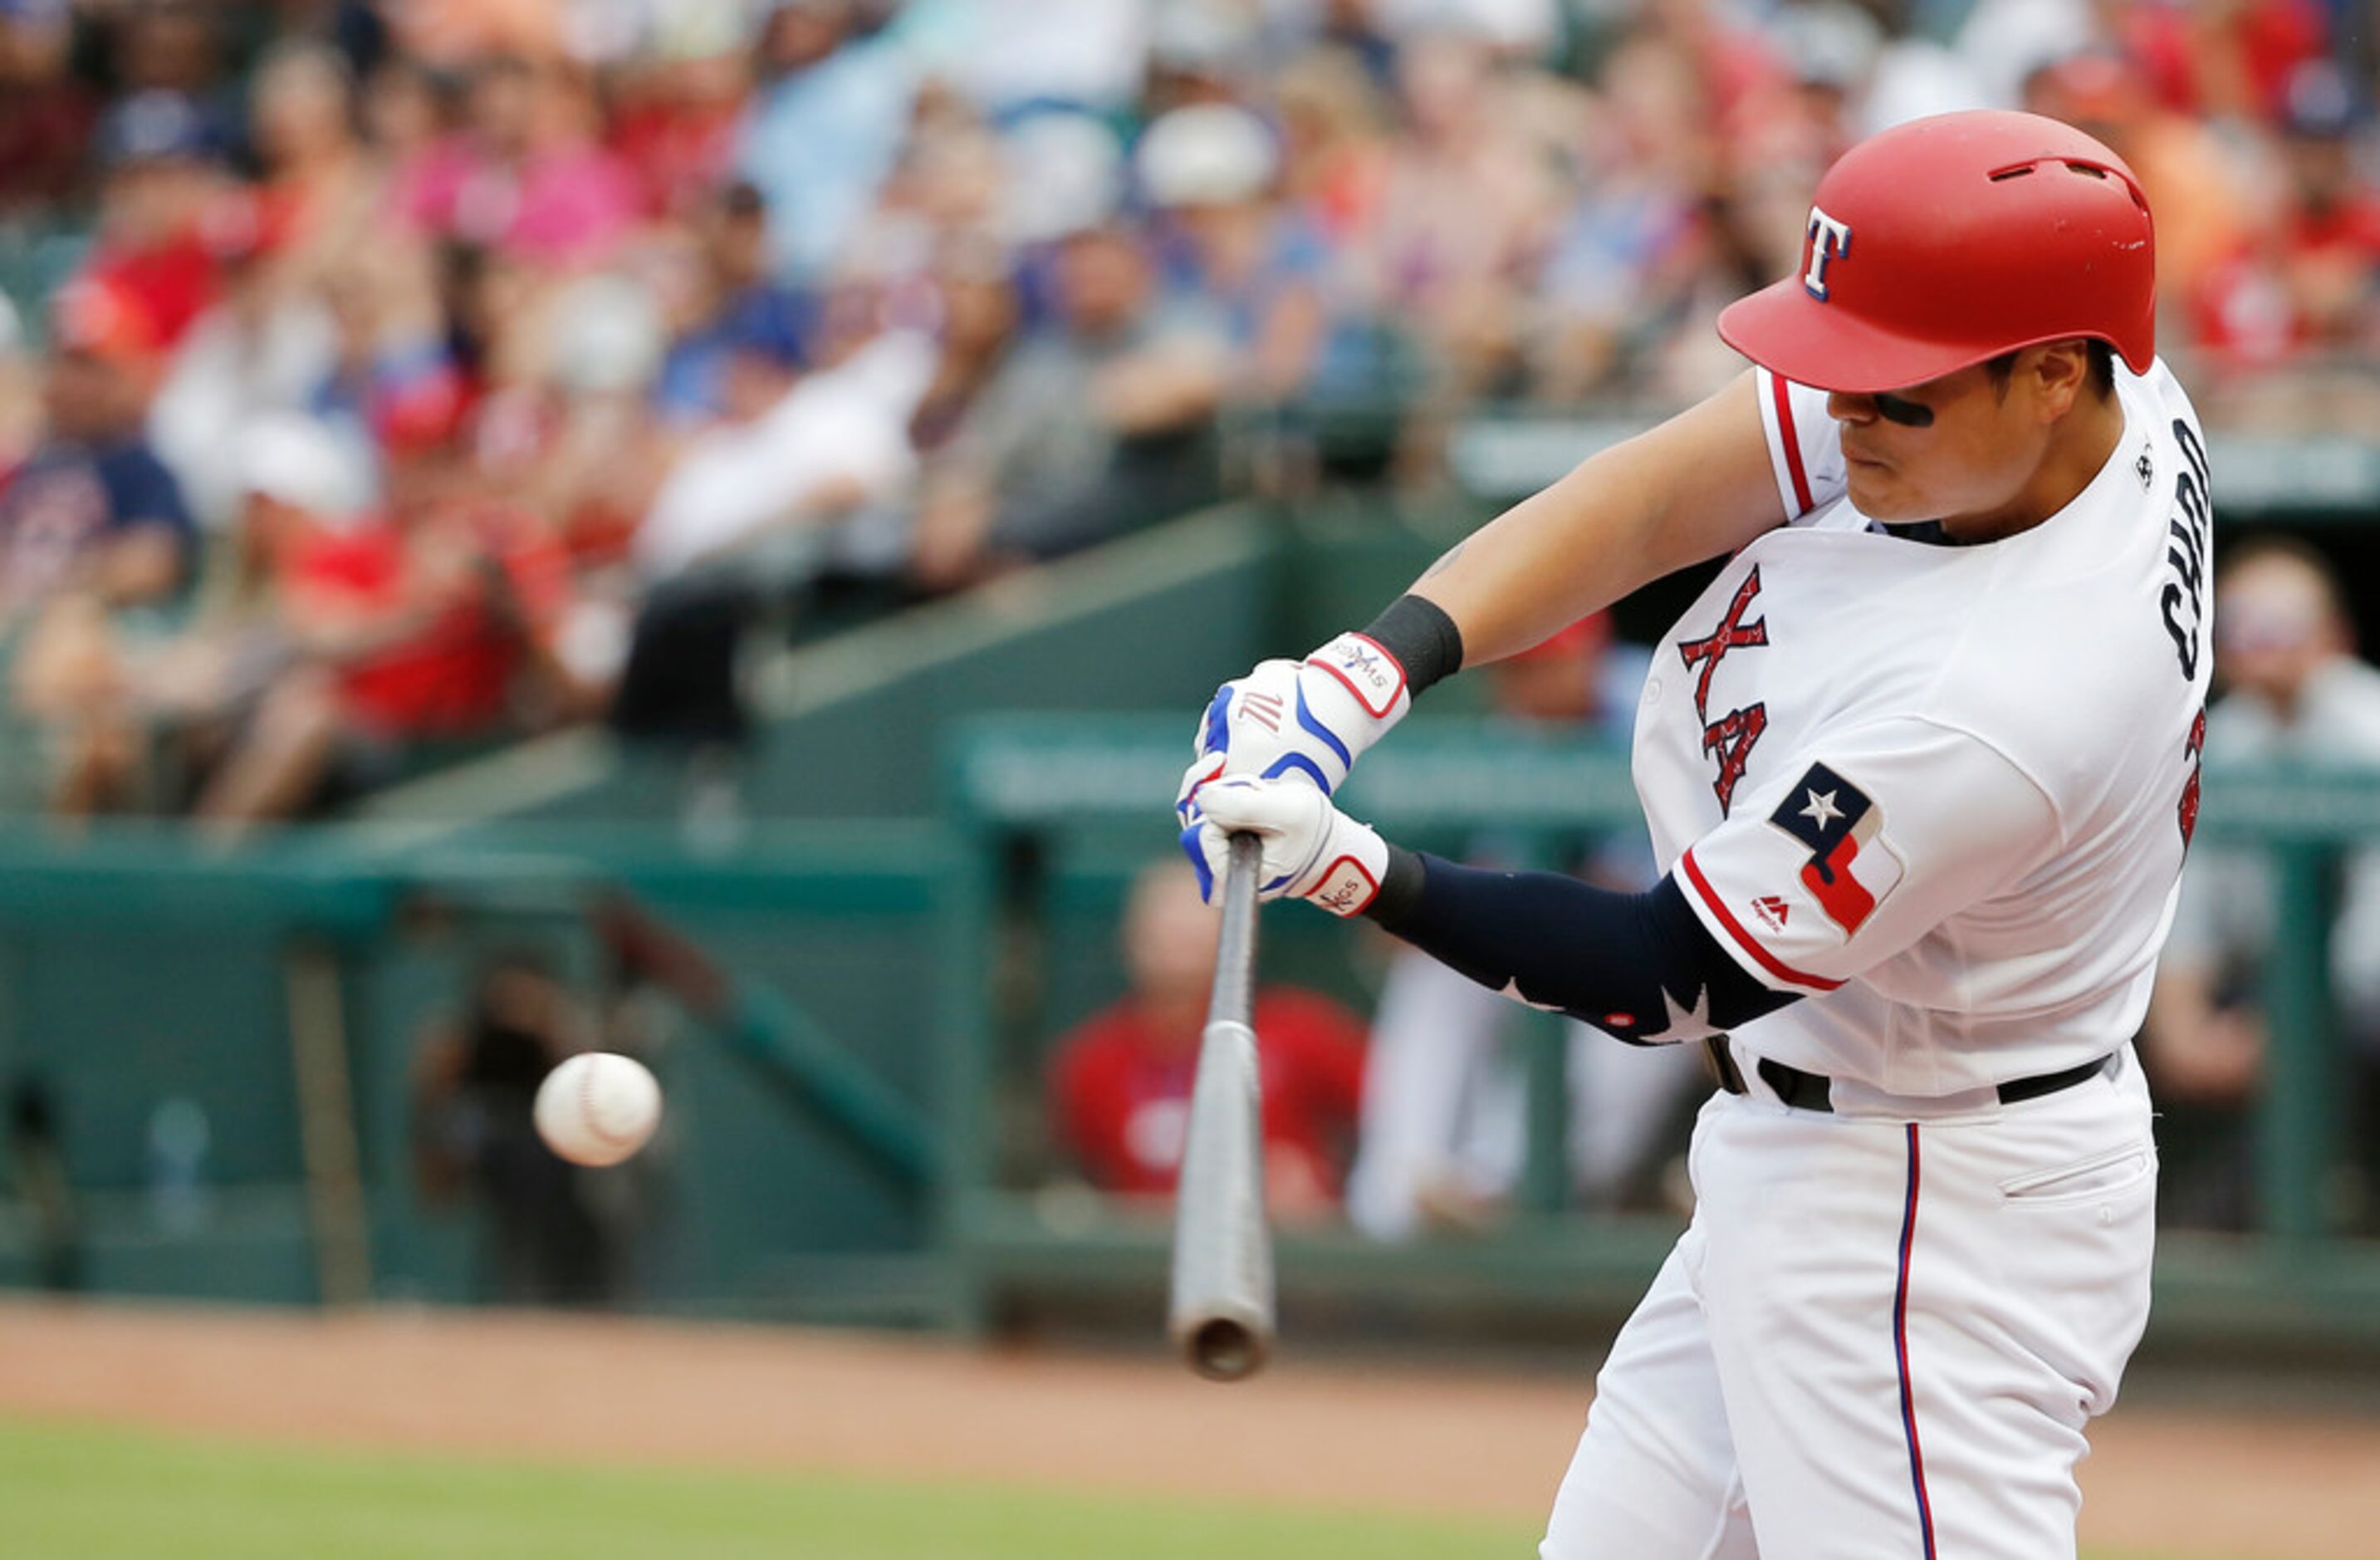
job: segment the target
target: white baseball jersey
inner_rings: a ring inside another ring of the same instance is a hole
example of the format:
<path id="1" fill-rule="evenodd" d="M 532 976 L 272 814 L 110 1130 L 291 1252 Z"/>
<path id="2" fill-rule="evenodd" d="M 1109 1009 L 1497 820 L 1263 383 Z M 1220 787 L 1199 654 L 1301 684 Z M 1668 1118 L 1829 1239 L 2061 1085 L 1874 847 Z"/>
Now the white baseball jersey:
<path id="1" fill-rule="evenodd" d="M 1985 544 L 1947 545 L 1884 529 L 1853 507 L 1826 395 L 1758 372 L 1756 389 L 1790 522 L 1739 552 L 1657 648 L 1635 726 L 1633 769 L 1658 856 L 1718 944 L 1764 985 L 1809 998 L 1737 1030 L 1736 1040 L 1760 1055 L 1900 1095 L 1933 1097 L 2077 1066 L 2121 1046 L 2143 1017 L 2196 809 L 2209 661 L 2207 468 L 2195 412 L 2162 361 L 2139 376 L 2116 365 L 2126 430 L 2104 469 L 2067 507 L 2027 531 Z"/>

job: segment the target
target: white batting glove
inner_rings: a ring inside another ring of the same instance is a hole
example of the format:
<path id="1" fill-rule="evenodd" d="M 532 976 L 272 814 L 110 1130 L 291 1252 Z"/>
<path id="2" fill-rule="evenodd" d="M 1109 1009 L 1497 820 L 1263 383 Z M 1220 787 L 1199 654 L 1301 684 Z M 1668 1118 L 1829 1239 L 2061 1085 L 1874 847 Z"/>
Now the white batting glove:
<path id="1" fill-rule="evenodd" d="M 1404 716 L 1412 702 L 1403 668 L 1389 652 L 1362 634 L 1348 632 L 1322 646 L 1302 662 L 1269 660 L 1220 689 L 1199 722 L 1195 758 L 1177 792 L 1176 813 L 1186 829 L 1200 786 L 1225 776 L 1273 779 L 1295 776 L 1331 795 L 1342 785 L 1356 758 Z"/>
<path id="2" fill-rule="evenodd" d="M 1229 833 L 1257 834 L 1263 846 L 1259 898 L 1304 897 L 1343 918 L 1362 912 L 1376 897 L 1388 866 L 1388 846 L 1373 829 L 1341 813 L 1323 793 L 1304 781 L 1226 777 L 1204 786 L 1193 809 L 1197 822 L 1184 835 L 1208 898 L 1227 858 Z"/>

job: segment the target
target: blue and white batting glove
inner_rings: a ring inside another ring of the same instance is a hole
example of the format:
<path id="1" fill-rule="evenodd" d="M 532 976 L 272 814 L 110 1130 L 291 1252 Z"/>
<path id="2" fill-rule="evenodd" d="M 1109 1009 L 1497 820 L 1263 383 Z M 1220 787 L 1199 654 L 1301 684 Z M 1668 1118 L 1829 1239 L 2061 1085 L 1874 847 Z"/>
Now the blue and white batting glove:
<path id="1" fill-rule="evenodd" d="M 1194 825 L 1195 800 L 1201 786 L 1224 776 L 1267 779 L 1296 777 L 1331 795 L 1343 784 L 1356 759 L 1404 715 L 1412 704 L 1404 670 L 1391 654 L 1365 636 L 1349 631 L 1318 649 L 1302 662 L 1279 659 L 1263 662 L 1243 677 L 1222 684 L 1201 718 L 1195 742 L 1196 756 L 1177 792 L 1176 812 L 1185 832 Z"/>
<path id="2" fill-rule="evenodd" d="M 1388 865 L 1389 847 L 1373 829 L 1341 813 L 1323 793 L 1302 780 L 1265 780 L 1228 777 L 1205 785 L 1196 802 L 1197 825 L 1184 837 L 1208 897 L 1227 857 L 1229 833 L 1253 832 L 1263 844 L 1259 898 L 1307 898 L 1342 918 L 1361 913 L 1376 897 Z"/>

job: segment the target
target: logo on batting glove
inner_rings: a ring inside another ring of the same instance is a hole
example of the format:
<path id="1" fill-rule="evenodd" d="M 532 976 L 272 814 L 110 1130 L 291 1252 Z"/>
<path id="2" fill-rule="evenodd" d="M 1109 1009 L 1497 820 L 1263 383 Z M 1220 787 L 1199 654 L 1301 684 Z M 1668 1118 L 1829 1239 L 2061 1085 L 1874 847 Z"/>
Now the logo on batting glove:
<path id="1" fill-rule="evenodd" d="M 1344 918 L 1360 914 L 1378 895 L 1379 884 L 1369 871 L 1352 855 L 1342 855 L 1326 869 L 1317 887 L 1305 896 L 1335 915 Z"/>
<path id="2" fill-rule="evenodd" d="M 1307 659 L 1307 664 L 1330 673 L 1346 687 L 1367 714 L 1377 720 L 1389 719 L 1405 695 L 1405 678 L 1402 667 L 1384 648 L 1362 634 L 1347 631 L 1316 651 Z"/>

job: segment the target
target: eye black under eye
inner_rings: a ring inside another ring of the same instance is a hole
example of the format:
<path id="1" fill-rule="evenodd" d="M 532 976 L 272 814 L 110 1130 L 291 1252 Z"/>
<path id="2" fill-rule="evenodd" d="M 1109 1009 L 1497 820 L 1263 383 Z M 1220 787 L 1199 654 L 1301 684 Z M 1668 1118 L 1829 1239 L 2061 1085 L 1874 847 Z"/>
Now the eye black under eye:
<path id="1" fill-rule="evenodd" d="M 1932 408 L 1888 393 L 1876 393 L 1872 397 L 1879 416 L 1897 424 L 1913 428 L 1930 427 L 1936 419 Z"/>

